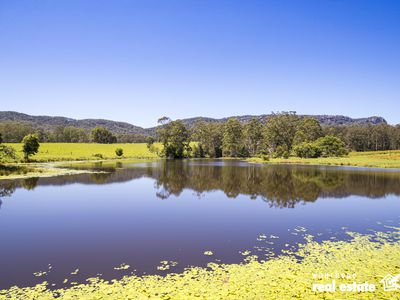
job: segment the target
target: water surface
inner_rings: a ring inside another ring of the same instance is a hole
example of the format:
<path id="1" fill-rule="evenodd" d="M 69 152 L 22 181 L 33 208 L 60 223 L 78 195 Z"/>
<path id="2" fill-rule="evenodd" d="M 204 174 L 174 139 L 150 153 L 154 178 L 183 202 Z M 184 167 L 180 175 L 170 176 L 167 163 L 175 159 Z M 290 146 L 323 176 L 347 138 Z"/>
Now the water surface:
<path id="1" fill-rule="evenodd" d="M 185 161 L 160 161 L 135 164 L 114 163 L 86 165 L 79 166 L 104 172 L 102 173 L 7 181 L 0 181 L 1 208 L 0 213 L 1 243 L 0 270 L 0 288 L 7 288 L 13 285 L 30 286 L 45 280 L 59 287 L 66 278 L 70 281 L 83 282 L 86 278 L 101 275 L 106 279 L 117 278 L 132 272 L 139 275 L 144 273 L 157 274 L 179 271 L 190 265 L 204 266 L 211 261 L 238 263 L 244 258 L 240 251 L 248 250 L 264 259 L 267 251 L 279 254 L 281 250 L 304 240 L 299 233 L 305 228 L 318 239 L 346 239 L 345 229 L 367 233 L 369 229 L 385 230 L 385 225 L 398 226 L 400 213 L 400 172 L 375 169 L 368 170 L 355 168 L 266 165 L 257 165 L 239 161 L 205 160 Z M 179 262 L 168 271 L 156 270 L 162 260 Z M 49 263 L 53 267 L 46 276 L 36 277 L 32 273 L 39 271 L 48 271 Z M 122 271 L 113 269 L 122 263 L 128 263 L 132 268 Z M 213 251 L 214 256 L 204 256 L 204 251 Z M 79 267 L 79 272 L 75 275 L 69 274 Z"/>

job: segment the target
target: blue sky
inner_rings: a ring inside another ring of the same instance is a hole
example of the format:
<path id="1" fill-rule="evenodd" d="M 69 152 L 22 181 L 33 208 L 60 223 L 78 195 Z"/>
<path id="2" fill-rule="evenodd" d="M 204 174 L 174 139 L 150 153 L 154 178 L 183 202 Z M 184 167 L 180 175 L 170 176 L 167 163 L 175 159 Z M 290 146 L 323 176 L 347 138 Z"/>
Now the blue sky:
<path id="1" fill-rule="evenodd" d="M 117 0 L 43 1 L 0 0 L 0 110 L 12 110 L 37 115 L 61 115 L 76 118 L 104 118 L 128 122 L 145 127 L 155 125 L 157 118 L 166 115 L 174 119 L 197 116 L 220 117 L 247 114 L 258 114 L 289 110 L 304 114 L 342 114 L 354 117 L 381 115 L 393 124 L 400 123 L 400 1 L 334 0 L 253 1 L 159 0 Z"/>

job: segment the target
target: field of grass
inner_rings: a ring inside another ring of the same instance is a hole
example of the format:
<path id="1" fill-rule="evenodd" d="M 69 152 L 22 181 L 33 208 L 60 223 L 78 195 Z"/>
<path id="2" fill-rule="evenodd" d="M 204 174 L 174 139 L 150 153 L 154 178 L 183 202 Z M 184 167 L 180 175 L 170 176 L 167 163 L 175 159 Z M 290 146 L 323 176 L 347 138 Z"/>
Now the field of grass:
<path id="1" fill-rule="evenodd" d="M 30 158 L 33 162 L 39 162 L 66 161 L 85 160 L 114 159 L 118 158 L 115 153 L 115 148 L 122 148 L 124 152 L 123 158 L 157 158 L 157 154 L 150 152 L 147 148 L 145 143 L 123 144 L 106 144 L 84 143 L 41 143 L 38 153 Z M 395 150 L 391 151 L 352 152 L 348 156 L 344 157 L 315 158 L 305 159 L 294 157 L 288 159 L 278 158 L 272 158 L 266 161 L 261 158 L 252 158 L 246 159 L 250 162 L 265 163 L 307 164 L 316 165 L 336 165 L 385 168 L 400 168 L 400 150 Z M 18 156 L 21 160 L 23 156 L 22 149 L 22 144 L 15 144 L 9 143 L 8 145 L 14 147 L 17 151 Z"/>
<path id="2" fill-rule="evenodd" d="M 110 159 L 117 158 L 115 151 L 116 148 L 122 148 L 124 153 L 122 158 L 154 158 L 158 157 L 155 153 L 151 153 L 147 148 L 145 143 L 125 144 L 106 144 L 84 143 L 41 143 L 40 145 L 39 152 L 35 155 L 31 156 L 31 160 L 38 162 L 63 161 L 84 160 L 89 160 Z M 22 148 L 22 144 L 16 144 L 10 143 L 5 145 L 15 147 L 18 156 L 21 160 L 23 157 Z M 102 156 L 94 156 L 99 153 Z"/>
<path id="3" fill-rule="evenodd" d="M 284 255 L 259 261 L 253 256 L 248 256 L 243 264 L 222 264 L 210 263 L 207 268 L 192 267 L 179 274 L 168 274 L 164 276 L 149 275 L 141 277 L 133 275 L 123 277 L 123 279 L 108 281 L 98 278 L 88 279 L 88 284 L 79 284 L 72 282 L 69 288 L 53 290 L 49 289 L 46 282 L 31 288 L 22 288 L 14 287 L 8 290 L 0 291 L 0 299 L 123 299 L 398 299 L 398 291 L 384 291 L 381 281 L 388 274 L 396 275 L 400 273 L 398 254 L 400 250 L 399 232 L 397 227 L 392 233 L 376 233 L 370 236 L 354 234 L 352 241 L 327 241 L 320 243 L 312 241 L 311 236 L 305 236 L 306 242 L 296 250 L 287 250 Z M 335 291 L 321 291 L 326 284 L 331 284 L 335 281 Z"/>
<path id="4" fill-rule="evenodd" d="M 279 158 L 271 158 L 268 162 L 260 158 L 251 158 L 247 160 L 251 162 L 264 163 L 297 164 L 320 165 L 328 165 L 368 167 L 389 168 L 400 168 L 400 150 L 393 150 L 391 151 L 382 151 L 360 152 L 351 152 L 348 156 L 344 157 L 315 158 L 305 158 L 291 157 L 287 159 Z"/>

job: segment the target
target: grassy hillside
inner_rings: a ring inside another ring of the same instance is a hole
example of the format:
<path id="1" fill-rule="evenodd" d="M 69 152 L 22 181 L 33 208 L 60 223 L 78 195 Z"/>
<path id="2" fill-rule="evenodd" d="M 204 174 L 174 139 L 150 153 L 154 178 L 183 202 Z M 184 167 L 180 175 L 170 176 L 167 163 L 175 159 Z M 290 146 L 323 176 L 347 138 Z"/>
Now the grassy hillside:
<path id="1" fill-rule="evenodd" d="M 260 158 L 251 158 L 247 160 L 251 162 L 264 163 L 298 164 L 321 165 L 334 165 L 368 167 L 391 168 L 400 168 L 400 150 L 393 150 L 391 151 L 382 151 L 360 152 L 351 152 L 348 156 L 344 157 L 315 158 L 304 158 L 292 157 L 288 159 L 279 158 L 273 159 L 266 161 Z"/>
<path id="2" fill-rule="evenodd" d="M 125 144 L 106 144 L 84 143 L 41 143 L 40 145 L 39 152 L 35 155 L 31 157 L 31 159 L 39 162 L 56 161 L 79 160 L 97 160 L 102 158 L 94 155 L 99 154 L 106 159 L 117 158 L 115 151 L 116 148 L 122 148 L 124 152 L 123 158 L 155 158 L 158 156 L 154 153 L 151 153 L 147 148 L 145 143 Z M 22 144 L 17 144 L 9 143 L 8 145 L 14 147 L 17 151 L 18 157 L 23 158 L 22 148 Z"/>

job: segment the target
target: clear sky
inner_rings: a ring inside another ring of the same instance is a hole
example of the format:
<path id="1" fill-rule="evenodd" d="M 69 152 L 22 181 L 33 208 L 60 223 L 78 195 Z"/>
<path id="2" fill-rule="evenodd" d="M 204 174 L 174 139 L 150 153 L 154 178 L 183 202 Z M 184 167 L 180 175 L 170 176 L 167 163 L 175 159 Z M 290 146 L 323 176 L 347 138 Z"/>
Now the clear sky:
<path id="1" fill-rule="evenodd" d="M 289 110 L 304 114 L 342 114 L 354 117 L 381 115 L 394 125 L 400 122 L 400 1 L 376 0 L 309 0 L 277 1 L 197 0 L 145 0 L 141 1 L 129 0 L 46 0 L 0 0 L 0 110 L 12 110 L 37 115 L 59 115 L 76 118 L 104 118 L 127 122 L 146 127 L 154 125 L 158 117 L 165 115 L 174 119 L 198 116 L 220 117 L 247 114 L 258 114 Z"/>

